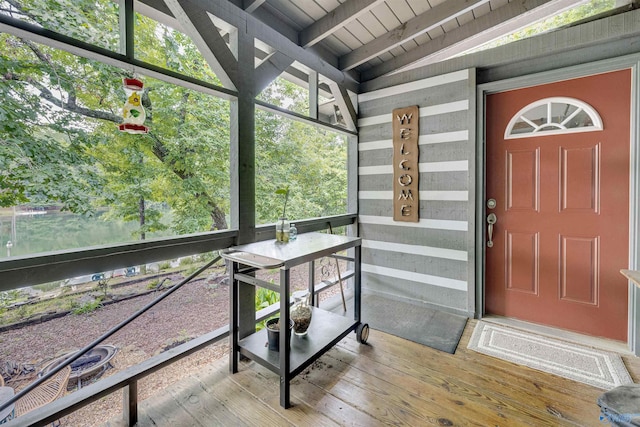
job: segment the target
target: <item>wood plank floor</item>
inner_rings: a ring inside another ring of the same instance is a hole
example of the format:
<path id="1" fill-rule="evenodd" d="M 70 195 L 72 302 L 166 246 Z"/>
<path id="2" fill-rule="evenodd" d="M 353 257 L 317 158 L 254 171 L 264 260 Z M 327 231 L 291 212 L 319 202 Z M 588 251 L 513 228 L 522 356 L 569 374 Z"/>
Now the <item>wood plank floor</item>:
<path id="1" fill-rule="evenodd" d="M 451 355 L 377 331 L 372 330 L 367 345 L 359 345 L 352 333 L 291 382 L 291 409 L 285 410 L 279 406 L 278 377 L 253 361 L 242 362 L 240 373 L 229 375 L 227 358 L 217 361 L 198 374 L 187 378 L 178 385 L 140 404 L 140 426 L 366 426 L 389 425 L 424 426 L 563 426 L 567 425 L 602 426 L 596 400 L 603 390 L 470 351 L 466 347 L 476 322 L 469 320 L 455 355 Z M 640 357 L 622 356 L 635 382 L 640 378 Z M 121 426 L 119 421 L 106 424 L 110 427 Z"/>

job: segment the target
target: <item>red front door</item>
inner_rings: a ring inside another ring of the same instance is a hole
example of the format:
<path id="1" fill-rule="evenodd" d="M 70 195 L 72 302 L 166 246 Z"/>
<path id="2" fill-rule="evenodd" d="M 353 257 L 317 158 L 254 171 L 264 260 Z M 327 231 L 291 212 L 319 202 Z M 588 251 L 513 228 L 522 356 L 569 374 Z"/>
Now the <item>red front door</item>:
<path id="1" fill-rule="evenodd" d="M 485 312 L 623 341 L 627 340 L 627 281 L 618 271 L 628 266 L 629 227 L 629 166 L 631 70 L 623 70 L 577 79 L 494 94 L 487 97 L 487 198 L 495 199 L 496 207 L 486 212 L 496 214 L 493 236 L 493 247 L 486 247 Z M 599 113 L 603 123 L 603 131 L 563 133 L 505 140 L 505 131 L 511 118 L 524 107 L 536 101 L 552 97 L 565 97 L 579 100 L 589 105 Z"/>

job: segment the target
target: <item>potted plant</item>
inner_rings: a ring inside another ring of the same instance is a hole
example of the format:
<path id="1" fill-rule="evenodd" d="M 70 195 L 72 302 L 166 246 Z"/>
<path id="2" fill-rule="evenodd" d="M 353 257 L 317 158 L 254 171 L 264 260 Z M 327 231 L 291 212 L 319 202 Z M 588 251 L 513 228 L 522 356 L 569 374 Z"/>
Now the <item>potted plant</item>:
<path id="1" fill-rule="evenodd" d="M 289 232 L 290 226 L 289 222 L 286 217 L 286 209 L 289 193 L 289 186 L 285 186 L 287 187 L 277 189 L 275 193 L 284 196 L 284 202 L 282 215 L 278 219 L 276 223 L 276 242 L 280 242 L 285 243 L 289 241 Z"/>
<path id="2" fill-rule="evenodd" d="M 266 321 L 266 325 L 268 341 L 268 346 L 269 350 L 274 351 L 279 351 L 279 346 L 280 338 L 279 340 L 280 326 L 280 317 L 276 317 L 270 319 Z M 290 319 L 290 323 L 289 328 L 291 330 L 294 324 L 293 320 Z"/>

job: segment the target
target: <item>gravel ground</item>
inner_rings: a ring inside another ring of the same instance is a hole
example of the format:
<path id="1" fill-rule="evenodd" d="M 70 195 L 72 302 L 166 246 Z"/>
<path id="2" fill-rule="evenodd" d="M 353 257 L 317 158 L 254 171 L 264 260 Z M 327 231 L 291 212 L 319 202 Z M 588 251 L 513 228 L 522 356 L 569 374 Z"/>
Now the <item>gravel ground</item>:
<path id="1" fill-rule="evenodd" d="M 103 342 L 118 347 L 118 352 L 111 362 L 113 368 L 106 371 L 102 378 L 139 363 L 177 344 L 204 334 L 229 323 L 229 287 L 225 284 L 219 284 L 221 278 L 211 277 L 194 281 L 184 286 Z M 39 368 L 56 357 L 85 346 L 153 300 L 158 294 L 154 293 L 103 307 L 89 314 L 71 315 L 0 334 L 0 365 L 6 361 L 35 365 Z M 228 354 L 228 345 L 226 341 L 204 349 L 145 378 L 138 385 L 139 401 L 143 400 L 194 372 L 200 367 Z M 62 426 L 98 426 L 122 414 L 122 392 L 118 391 L 60 420 Z M 301 266 L 291 271 L 292 288 L 306 287 L 308 274 L 306 266 Z M 260 273 L 259 278 L 277 281 L 277 273 Z M 322 295 L 324 300 L 339 291 L 337 286 Z M 181 277 L 173 277 L 171 282 L 176 283 Z"/>

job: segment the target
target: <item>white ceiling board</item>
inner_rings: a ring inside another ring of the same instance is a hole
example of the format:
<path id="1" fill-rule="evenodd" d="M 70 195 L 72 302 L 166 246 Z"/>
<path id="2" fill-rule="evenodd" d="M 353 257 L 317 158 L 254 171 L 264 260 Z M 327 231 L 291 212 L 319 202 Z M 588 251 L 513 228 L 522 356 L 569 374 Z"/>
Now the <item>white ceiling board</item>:
<path id="1" fill-rule="evenodd" d="M 446 0 L 430 0 L 429 3 L 430 4 L 432 8 L 436 6 L 446 2 Z"/>
<path id="2" fill-rule="evenodd" d="M 505 5 L 509 3 L 509 1 L 507 0 L 491 0 L 490 2 L 491 10 L 496 10 L 496 9 Z"/>
<path id="3" fill-rule="evenodd" d="M 408 51 L 413 49 L 419 45 L 413 40 L 410 40 L 406 42 L 400 45 L 400 46 L 404 51 Z"/>
<path id="4" fill-rule="evenodd" d="M 360 41 L 347 30 L 345 28 L 341 28 L 334 33 L 336 37 L 342 41 L 351 51 L 363 45 Z"/>
<path id="5" fill-rule="evenodd" d="M 336 0 L 316 0 L 316 3 L 321 7 L 327 12 L 329 12 L 333 10 L 338 7 L 341 3 Z"/>
<path id="6" fill-rule="evenodd" d="M 323 40 L 323 44 L 329 51 L 337 56 L 342 56 L 350 51 L 349 47 L 342 42 L 335 34 L 333 34 Z"/>
<path id="7" fill-rule="evenodd" d="M 384 62 L 392 59 L 395 57 L 390 53 L 386 52 L 371 60 L 366 64 L 369 64 L 374 65 L 375 63 L 375 61 L 382 62 Z"/>
<path id="8" fill-rule="evenodd" d="M 349 23 L 345 28 L 355 37 L 363 44 L 367 43 L 371 41 L 375 38 L 373 34 L 358 20 L 356 20 Z"/>
<path id="9" fill-rule="evenodd" d="M 304 28 L 313 23 L 314 21 L 308 13 L 306 13 L 298 7 L 291 3 L 291 2 L 287 0 L 285 1 L 280 1 L 273 3 L 268 2 L 268 4 L 278 11 L 281 16 L 286 16 L 290 22 L 295 22 L 295 28 Z"/>
<path id="10" fill-rule="evenodd" d="M 400 46 L 397 46 L 395 47 L 389 51 L 393 56 L 398 56 L 403 54 L 407 51 Z"/>
<path id="11" fill-rule="evenodd" d="M 314 1 L 309 0 L 304 2 L 296 1 L 289 1 L 290 7 L 295 8 L 301 11 L 305 15 L 311 18 L 313 22 L 325 16 L 327 12 L 318 4 Z"/>
<path id="12" fill-rule="evenodd" d="M 474 17 L 477 18 L 485 15 L 489 13 L 490 13 L 493 8 L 490 3 L 486 3 L 474 9 L 473 12 Z"/>
<path id="13" fill-rule="evenodd" d="M 414 13 L 414 14 L 419 15 L 425 12 L 431 8 L 431 7 L 430 3 L 426 0 L 407 0 L 407 1 L 409 5 L 412 9 Z"/>
<path id="14" fill-rule="evenodd" d="M 412 8 L 408 4 L 405 0 L 385 0 L 391 10 L 402 23 L 404 23 L 408 21 L 416 16 L 413 12 Z"/>
<path id="15" fill-rule="evenodd" d="M 432 40 L 428 33 L 423 33 L 425 34 L 422 34 L 413 39 L 418 45 L 420 45 L 426 43 L 427 43 Z"/>
<path id="16" fill-rule="evenodd" d="M 260 7 L 265 9 L 277 19 L 281 21 L 286 25 L 292 28 L 296 31 L 301 31 L 304 27 L 300 20 L 295 20 L 290 17 L 292 16 L 287 15 L 286 10 L 284 12 L 269 3 L 265 3 Z M 309 18 L 305 17 L 305 20 Z"/>
<path id="17" fill-rule="evenodd" d="M 433 40 L 444 35 L 444 29 L 443 31 L 442 27 L 437 27 L 432 30 L 428 32 L 428 34 L 432 40 Z"/>
<path id="18" fill-rule="evenodd" d="M 379 37 L 383 35 L 388 31 L 380 22 L 371 12 L 367 12 L 366 14 L 362 15 L 362 17 L 358 19 L 362 25 L 364 25 L 375 37 Z"/>
<path id="19" fill-rule="evenodd" d="M 391 10 L 386 3 L 384 3 L 372 9 L 372 13 L 385 28 L 388 32 L 402 24 L 397 18 L 395 14 Z"/>
<path id="20" fill-rule="evenodd" d="M 471 10 L 457 17 L 458 24 L 461 26 L 473 20 L 474 18 L 474 14 Z"/>
<path id="21" fill-rule="evenodd" d="M 441 25 L 441 26 L 445 32 L 446 33 L 451 31 L 455 29 L 460 27 L 457 20 L 455 19 L 452 20 L 447 22 Z"/>

